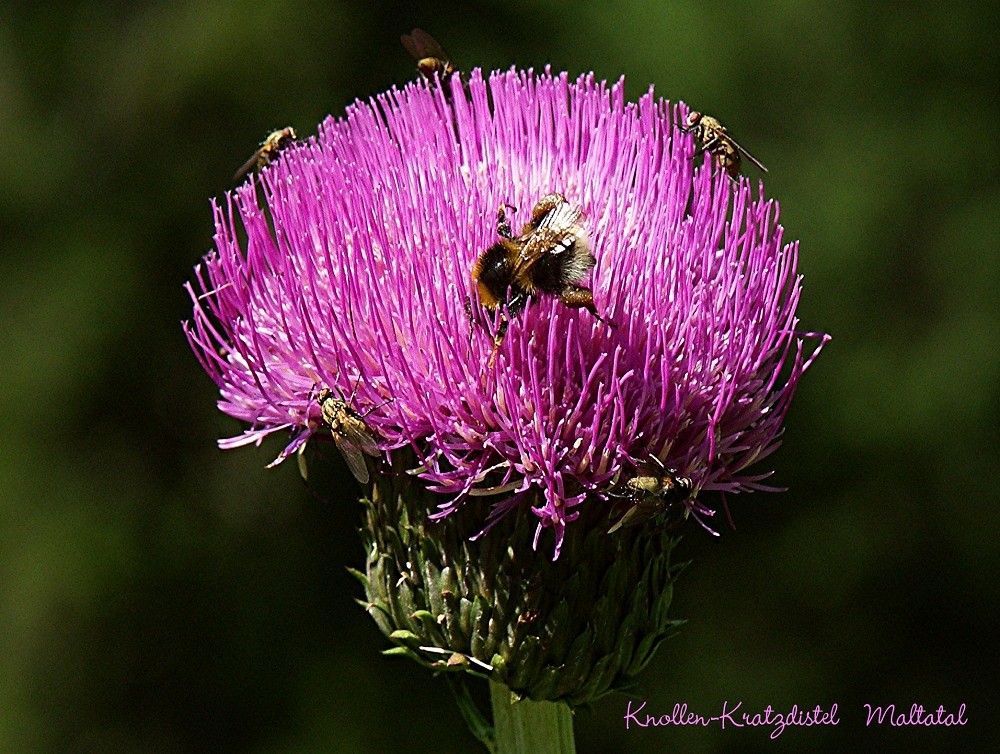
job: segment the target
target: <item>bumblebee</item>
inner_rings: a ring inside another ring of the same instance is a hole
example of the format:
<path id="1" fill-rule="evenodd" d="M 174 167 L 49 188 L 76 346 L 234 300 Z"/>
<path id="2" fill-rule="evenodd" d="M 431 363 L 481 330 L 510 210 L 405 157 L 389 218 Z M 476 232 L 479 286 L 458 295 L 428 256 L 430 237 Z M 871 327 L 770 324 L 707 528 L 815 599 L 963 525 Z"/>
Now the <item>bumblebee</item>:
<path id="1" fill-rule="evenodd" d="M 414 28 L 410 35 L 401 35 L 400 40 L 404 48 L 416 62 L 419 72 L 429 80 L 433 80 L 435 73 L 443 81 L 457 71 L 447 54 L 430 34 L 420 28 Z"/>
<path id="2" fill-rule="evenodd" d="M 585 308 L 601 322 L 605 322 L 596 311 L 591 290 L 578 284 L 596 264 L 587 232 L 581 224 L 582 211 L 557 193 L 549 193 L 535 204 L 529 221 L 518 236 L 513 235 L 506 211 L 511 205 L 501 205 L 497 215 L 497 233 L 499 240 L 480 254 L 473 267 L 471 277 L 476 288 L 481 305 L 490 310 L 497 310 L 506 303 L 506 314 L 495 333 L 493 354 L 490 360 L 492 365 L 509 325 L 508 317 L 515 316 L 525 308 L 533 297 L 540 294 L 555 295 L 569 308 Z"/>
<path id="3" fill-rule="evenodd" d="M 364 420 L 365 415 L 359 413 L 349 404 L 353 399 L 336 398 L 330 388 L 322 388 L 316 396 L 321 408 L 323 421 L 329 430 L 340 452 L 354 477 L 362 484 L 368 484 L 370 476 L 363 454 L 378 458 L 381 454 Z"/>
<path id="4" fill-rule="evenodd" d="M 619 518 L 609 530 L 609 534 L 619 529 L 640 526 L 663 513 L 666 517 L 664 528 L 671 528 L 686 520 L 690 511 L 685 503 L 692 497 L 693 482 L 688 478 L 678 476 L 675 470 L 666 468 L 656 456 L 649 454 L 653 474 L 636 476 L 625 483 L 625 492 L 611 495 L 631 501 L 633 505 Z"/>
<path id="5" fill-rule="evenodd" d="M 274 131 L 267 136 L 256 151 L 234 174 L 233 183 L 236 183 L 252 170 L 259 171 L 275 160 L 281 151 L 298 138 L 295 131 L 291 126 L 283 129 Z"/>
<path id="6" fill-rule="evenodd" d="M 698 156 L 706 151 L 713 155 L 718 166 L 734 179 L 740 174 L 741 164 L 741 155 L 746 158 L 763 172 L 767 172 L 766 167 L 731 137 L 724 126 L 716 119 L 696 111 L 689 111 L 684 127 L 679 130 L 685 133 L 692 133 L 699 144 Z"/>

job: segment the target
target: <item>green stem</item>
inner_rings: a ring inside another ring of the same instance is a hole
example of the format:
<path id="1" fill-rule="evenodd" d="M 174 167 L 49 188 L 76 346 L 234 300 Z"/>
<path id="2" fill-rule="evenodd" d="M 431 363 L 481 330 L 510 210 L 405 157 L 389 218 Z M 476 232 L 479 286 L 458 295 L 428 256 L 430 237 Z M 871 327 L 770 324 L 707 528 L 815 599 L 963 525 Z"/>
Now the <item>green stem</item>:
<path id="1" fill-rule="evenodd" d="M 470 731 L 484 746 L 490 754 L 496 754 L 496 746 L 493 727 L 483 716 L 469 692 L 464 674 L 446 674 L 445 679 L 453 693 L 459 709 Z"/>
<path id="2" fill-rule="evenodd" d="M 575 754 L 572 713 L 568 705 L 560 702 L 536 702 L 526 699 L 516 701 L 507 687 L 491 680 L 490 685 L 496 744 L 496 754 Z"/>

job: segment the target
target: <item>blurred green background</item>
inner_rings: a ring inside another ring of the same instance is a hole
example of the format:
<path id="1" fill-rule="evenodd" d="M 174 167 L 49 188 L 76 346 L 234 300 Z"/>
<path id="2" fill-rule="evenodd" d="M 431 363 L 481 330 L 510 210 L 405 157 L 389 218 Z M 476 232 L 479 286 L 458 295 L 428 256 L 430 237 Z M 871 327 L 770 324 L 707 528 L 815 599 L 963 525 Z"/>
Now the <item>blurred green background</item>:
<path id="1" fill-rule="evenodd" d="M 209 198 L 229 188 L 231 174 L 270 129 L 292 124 L 306 136 L 325 115 L 415 76 L 398 36 L 418 25 L 434 34 L 462 67 L 544 66 L 613 79 L 626 73 L 632 100 L 654 83 L 658 93 L 716 115 L 768 166 L 767 192 L 779 199 L 788 238 L 801 238 L 802 323 L 836 337 L 804 380 L 788 420 L 784 447 L 772 458 L 783 493 L 732 499 L 737 528 L 714 540 L 692 526 L 679 551 L 695 561 L 678 586 L 674 614 L 690 621 L 644 673 L 641 695 L 663 713 L 679 701 L 708 716 L 741 699 L 746 709 L 840 705 L 840 726 L 789 730 L 772 742 L 766 729 L 624 729 L 625 697 L 610 697 L 576 715 L 579 752 L 841 751 L 850 742 L 887 751 L 990 750 L 998 667 L 998 292 L 998 14 L 994 3 L 684 3 L 492 2 L 467 3 L 207 2 L 4 4 L 0 10 L 0 132 L 3 136 L 0 231 L 3 247 L 0 504 L 0 750 L 6 752 L 434 752 L 476 750 L 443 683 L 409 661 L 381 657 L 386 642 L 354 601 L 361 591 L 343 567 L 361 565 L 356 503 L 310 495 L 291 464 L 265 471 L 280 444 L 221 453 L 214 442 L 238 428 L 214 409 L 216 391 L 189 351 L 179 326 L 191 309 L 181 285 L 212 240 Z M 968 707 L 965 729 L 866 730 L 863 703 Z M 353 489 L 339 465 L 319 463 L 319 483 Z"/>

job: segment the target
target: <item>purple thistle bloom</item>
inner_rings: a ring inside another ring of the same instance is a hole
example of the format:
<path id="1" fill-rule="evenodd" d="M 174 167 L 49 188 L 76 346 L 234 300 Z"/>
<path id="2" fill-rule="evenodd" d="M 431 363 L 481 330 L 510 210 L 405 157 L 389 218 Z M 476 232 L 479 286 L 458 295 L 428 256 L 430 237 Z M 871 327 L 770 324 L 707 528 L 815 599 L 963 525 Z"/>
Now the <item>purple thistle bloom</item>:
<path id="1" fill-rule="evenodd" d="M 795 313 L 801 291 L 796 242 L 784 243 L 775 201 L 752 198 L 749 181 L 733 182 L 708 159 L 695 161 L 692 137 L 677 130 L 688 109 L 645 94 L 637 103 L 624 102 L 623 85 L 513 70 L 451 83 L 451 97 L 432 85 L 412 84 L 350 107 L 344 119 L 326 119 L 316 137 L 285 150 L 275 163 L 215 207 L 215 249 L 196 270 L 193 319 L 185 331 L 203 366 L 221 388 L 220 410 L 251 425 L 243 435 L 219 442 L 224 448 L 259 442 L 270 433 L 289 430 L 292 438 L 276 464 L 323 430 L 316 390 L 327 386 L 352 399 L 383 451 L 410 448 L 421 464 L 413 473 L 442 498 L 437 516 L 447 515 L 476 495 L 495 501 L 485 527 L 525 502 L 538 518 L 535 547 L 544 528 L 554 528 L 556 556 L 581 503 L 609 505 L 607 491 L 653 454 L 702 491 L 761 491 L 766 473 L 747 471 L 779 446 L 782 422 L 800 378 L 827 338 L 799 331 Z M 584 309 L 570 309 L 554 297 L 539 297 L 512 320 L 493 369 L 487 366 L 494 343 L 487 328 L 470 328 L 466 305 L 479 309 L 469 274 L 479 254 L 497 240 L 496 212 L 503 203 L 517 208 L 515 224 L 526 221 L 536 200 L 555 191 L 582 209 L 597 265 L 585 280 L 605 325 Z M 257 205 L 260 184 L 268 211 Z M 713 513 L 699 501 L 694 513 Z"/>

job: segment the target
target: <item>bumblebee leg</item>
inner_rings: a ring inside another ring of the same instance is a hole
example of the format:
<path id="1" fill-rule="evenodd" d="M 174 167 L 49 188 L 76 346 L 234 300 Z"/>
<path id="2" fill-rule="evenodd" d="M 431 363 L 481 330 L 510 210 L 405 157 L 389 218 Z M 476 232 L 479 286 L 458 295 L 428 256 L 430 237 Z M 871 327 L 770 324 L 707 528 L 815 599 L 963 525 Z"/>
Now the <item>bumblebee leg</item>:
<path id="1" fill-rule="evenodd" d="M 509 326 L 509 321 L 505 316 L 501 315 L 503 318 L 498 328 L 493 340 L 493 347 L 488 362 L 488 368 L 492 369 L 495 367 L 497 356 Z"/>
<path id="2" fill-rule="evenodd" d="M 509 327 L 509 320 L 504 316 L 500 324 L 494 337 L 494 342 L 497 347 L 502 343 Z"/>
<path id="3" fill-rule="evenodd" d="M 494 347 L 489 360 L 489 366 L 492 368 L 495 364 L 498 352 L 508 330 L 511 318 L 520 313 L 526 307 L 530 300 L 530 296 L 523 293 L 518 293 L 510 297 L 506 305 L 505 310 L 501 308 L 498 312 L 501 319 L 494 338 Z"/>
<path id="4" fill-rule="evenodd" d="M 529 295 L 522 293 L 517 293 L 508 300 L 507 305 L 507 312 L 510 317 L 516 316 L 525 309 L 529 301 Z"/>
<path id="5" fill-rule="evenodd" d="M 559 206 L 565 203 L 566 199 L 563 195 L 556 193 L 550 193 L 541 198 L 533 207 L 530 221 L 524 227 L 522 232 L 526 235 L 537 229 L 543 219 Z"/>
<path id="6" fill-rule="evenodd" d="M 500 237 L 512 240 L 513 236 L 511 227 L 506 210 L 509 209 L 513 212 L 516 212 L 516 208 L 509 204 L 503 202 L 500 206 L 497 212 L 497 223 L 496 232 Z"/>
<path id="7" fill-rule="evenodd" d="M 568 285 L 559 294 L 560 300 L 567 306 L 571 308 L 585 308 L 597 317 L 598 315 L 593 300 L 592 292 L 588 289 L 580 286 Z"/>
<path id="8" fill-rule="evenodd" d="M 585 308 L 599 321 L 610 326 L 614 326 L 599 315 L 593 301 L 592 291 L 581 286 L 570 285 L 563 288 L 559 295 L 560 300 L 567 306 L 571 308 Z"/>

